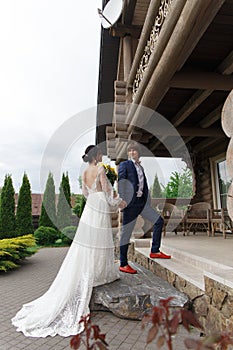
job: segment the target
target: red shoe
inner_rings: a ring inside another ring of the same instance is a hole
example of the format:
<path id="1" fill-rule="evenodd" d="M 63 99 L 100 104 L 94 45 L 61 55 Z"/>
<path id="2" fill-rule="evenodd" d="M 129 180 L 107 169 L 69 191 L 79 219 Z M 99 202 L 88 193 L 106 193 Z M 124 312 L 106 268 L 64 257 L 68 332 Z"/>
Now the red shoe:
<path id="1" fill-rule="evenodd" d="M 120 266 L 119 269 L 120 271 L 125 273 L 136 274 L 137 272 L 138 271 L 134 269 L 129 265 L 127 265 L 123 267 Z"/>
<path id="2" fill-rule="evenodd" d="M 154 259 L 154 258 L 169 259 L 171 258 L 171 256 L 163 253 L 164 252 L 154 253 L 151 252 L 150 254 L 150 258 Z"/>

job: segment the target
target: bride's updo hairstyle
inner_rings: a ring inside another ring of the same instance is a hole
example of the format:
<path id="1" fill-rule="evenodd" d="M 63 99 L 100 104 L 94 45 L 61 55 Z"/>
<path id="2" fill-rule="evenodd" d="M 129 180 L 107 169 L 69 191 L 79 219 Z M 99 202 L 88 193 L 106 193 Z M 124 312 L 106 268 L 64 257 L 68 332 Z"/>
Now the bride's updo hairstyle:
<path id="1" fill-rule="evenodd" d="M 90 163 L 94 160 L 96 160 L 98 155 L 101 151 L 99 147 L 94 145 L 91 145 L 86 148 L 85 153 L 82 157 L 82 158 L 84 162 L 88 162 Z"/>

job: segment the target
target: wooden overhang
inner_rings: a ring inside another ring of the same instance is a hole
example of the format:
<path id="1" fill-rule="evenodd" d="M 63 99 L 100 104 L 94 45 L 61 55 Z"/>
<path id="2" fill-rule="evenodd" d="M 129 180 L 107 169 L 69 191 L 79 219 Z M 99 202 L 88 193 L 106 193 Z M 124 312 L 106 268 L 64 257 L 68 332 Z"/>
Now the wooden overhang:
<path id="1" fill-rule="evenodd" d="M 121 19 L 109 30 L 102 30 L 101 54 L 98 103 L 109 102 L 114 102 L 114 80 L 119 80 L 119 76 L 126 81 L 128 91 L 133 93 L 133 101 L 136 105 L 148 107 L 159 113 L 174 126 L 191 152 L 204 152 L 213 149 L 217 150 L 219 144 L 227 146 L 229 140 L 222 131 L 221 122 L 221 113 L 223 105 L 233 86 L 233 0 L 164 0 L 171 8 L 160 30 L 155 47 L 149 58 L 149 63 L 139 82 L 135 80 L 148 40 L 151 30 L 151 26 L 156 19 L 161 1 L 127 0 Z M 171 156 L 161 139 L 148 131 L 153 129 L 153 115 L 143 121 L 139 109 L 129 109 L 126 116 L 127 131 L 126 135 L 140 142 L 156 156 Z M 127 35 L 135 37 L 139 36 L 135 50 L 129 75 L 127 80 L 123 78 L 124 60 L 119 57 L 120 40 Z M 104 127 L 97 129 L 96 141 L 100 143 L 106 141 L 106 133 Z M 163 137 L 172 144 L 173 135 L 167 135 L 165 128 Z M 106 44 L 111 40 L 115 49 L 111 49 Z M 174 144 L 175 148 L 179 157 L 179 145 Z M 102 117 L 97 114 L 97 125 Z M 120 157 L 124 152 L 123 146 L 121 152 Z"/>

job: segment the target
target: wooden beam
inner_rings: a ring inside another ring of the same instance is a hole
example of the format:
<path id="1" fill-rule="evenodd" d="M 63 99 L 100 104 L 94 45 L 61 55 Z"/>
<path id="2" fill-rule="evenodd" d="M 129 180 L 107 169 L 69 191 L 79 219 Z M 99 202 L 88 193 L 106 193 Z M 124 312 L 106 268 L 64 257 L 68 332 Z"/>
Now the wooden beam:
<path id="1" fill-rule="evenodd" d="M 172 119 L 171 122 L 175 127 L 181 124 L 197 107 L 208 97 L 212 94 L 213 90 L 200 90 L 196 92 L 193 95 L 180 110 Z"/>
<path id="2" fill-rule="evenodd" d="M 208 138 L 204 140 L 199 143 L 194 148 L 195 151 L 199 152 L 199 151 L 204 149 L 210 146 L 215 143 L 216 143 L 217 140 L 214 138 Z"/>
<path id="3" fill-rule="evenodd" d="M 177 126 L 183 122 L 201 103 L 207 98 L 211 95 L 214 90 L 210 89 L 208 90 L 200 90 L 194 93 L 193 95 L 187 102 L 183 107 L 173 118 L 171 122 L 176 126 Z M 227 74 L 228 71 L 231 64 L 230 58 L 230 54 L 219 66 L 216 70 L 222 74 Z M 233 52 L 232 54 L 232 61 L 233 59 Z"/>
<path id="4" fill-rule="evenodd" d="M 132 63 L 133 58 L 132 57 L 132 37 L 128 35 L 121 39 L 123 42 L 123 58 L 124 66 L 123 64 L 124 74 L 124 81 L 127 81 L 130 71 Z"/>
<path id="5" fill-rule="evenodd" d="M 142 27 L 141 25 L 125 25 L 118 23 L 115 26 L 111 27 L 110 32 L 110 34 L 114 37 L 124 37 L 128 35 L 129 35 L 133 38 L 139 38 L 141 33 Z"/>
<path id="6" fill-rule="evenodd" d="M 207 72 L 192 70 L 194 71 L 186 70 L 181 70 L 175 74 L 169 83 L 170 87 L 178 88 L 191 89 L 198 89 L 202 90 L 206 89 L 213 90 L 218 90 L 231 91 L 233 88 L 233 76 L 229 75 L 223 75 L 219 73 L 213 72 Z"/>
<path id="7" fill-rule="evenodd" d="M 155 124 L 150 127 L 146 126 L 146 130 L 150 130 L 151 134 L 156 137 L 159 136 L 161 139 L 161 136 L 165 136 L 165 138 L 171 136 L 177 137 L 181 136 L 187 137 L 185 136 L 200 137 L 214 137 L 216 138 L 221 137 L 225 137 L 225 134 L 223 130 L 218 127 L 214 127 L 204 128 L 192 126 L 180 126 L 176 128 L 168 127 L 165 122 L 164 125 L 162 125 L 158 123 L 153 123 Z M 145 131 L 139 133 L 142 134 L 147 134 L 147 132 Z"/>
<path id="8" fill-rule="evenodd" d="M 202 119 L 202 120 L 199 124 L 200 127 L 203 128 L 207 128 L 213 124 L 218 120 L 221 118 L 221 113 L 223 106 L 222 104 L 220 105 L 210 113 Z"/>
<path id="9" fill-rule="evenodd" d="M 178 127 L 177 129 L 178 133 L 182 136 L 204 137 L 211 137 L 218 138 L 225 137 L 223 130 L 215 127 L 216 128 L 209 128 L 191 127 Z"/>
<path id="10" fill-rule="evenodd" d="M 125 9 L 122 15 L 122 19 L 124 24 L 128 25 L 132 23 L 133 18 L 135 10 L 135 5 L 136 7 L 137 0 L 126 0 L 125 3 Z"/>
<path id="11" fill-rule="evenodd" d="M 233 51 L 231 51 L 231 52 L 224 60 L 219 66 L 217 69 L 217 71 L 223 74 L 228 74 L 228 75 L 233 73 Z"/>

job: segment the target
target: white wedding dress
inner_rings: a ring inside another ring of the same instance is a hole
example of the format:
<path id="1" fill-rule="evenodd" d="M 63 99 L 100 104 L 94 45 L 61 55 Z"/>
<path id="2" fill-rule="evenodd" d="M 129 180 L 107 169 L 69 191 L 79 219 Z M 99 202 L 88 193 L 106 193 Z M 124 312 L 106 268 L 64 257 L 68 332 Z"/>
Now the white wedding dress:
<path id="1" fill-rule="evenodd" d="M 38 337 L 42 337 L 60 335 L 64 337 L 77 334 L 82 331 L 82 325 L 79 324 L 81 317 L 89 314 L 89 303 L 91 298 L 93 287 L 111 282 L 119 278 L 118 270 L 114 260 L 114 247 L 112 233 L 110 214 L 113 210 L 114 205 L 116 211 L 118 203 L 122 200 L 119 197 L 114 199 L 112 187 L 106 176 L 104 168 L 101 166 L 98 170 L 98 176 L 90 189 L 83 183 L 83 193 L 88 198 L 75 236 L 71 246 L 54 281 L 46 293 L 37 299 L 29 303 L 25 304 L 12 320 L 12 324 L 17 327 L 17 331 L 23 332 L 25 336 Z"/>

